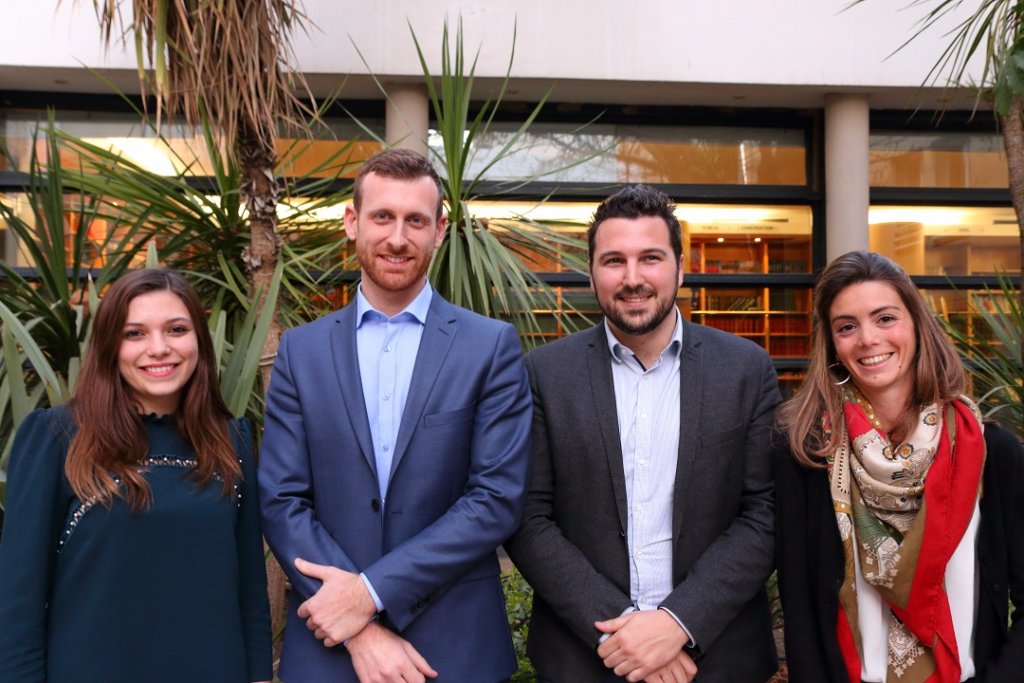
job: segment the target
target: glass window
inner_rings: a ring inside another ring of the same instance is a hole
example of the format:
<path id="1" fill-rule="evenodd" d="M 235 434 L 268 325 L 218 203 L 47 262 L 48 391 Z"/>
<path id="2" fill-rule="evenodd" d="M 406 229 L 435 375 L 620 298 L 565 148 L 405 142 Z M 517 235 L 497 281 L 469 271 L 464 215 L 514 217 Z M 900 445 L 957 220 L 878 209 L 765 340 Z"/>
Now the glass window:
<path id="1" fill-rule="evenodd" d="M 72 256 L 74 237 L 81 230 L 85 230 L 85 240 L 83 246 L 83 266 L 91 268 L 102 267 L 111 254 L 126 237 L 128 228 L 124 223 L 117 220 L 110 213 L 111 205 L 104 205 L 105 211 L 95 206 L 83 205 L 81 195 L 68 193 L 63 198 L 63 224 L 61 228 L 63 233 L 65 254 L 70 261 Z M 17 267 L 35 267 L 28 252 L 23 247 L 5 220 L 0 217 L 0 256 L 10 265 Z M 22 222 L 32 229 L 38 229 L 35 215 L 27 195 L 23 193 L 9 193 L 0 195 L 0 201 Z M 136 260 L 137 265 L 141 265 L 146 257 L 143 252 Z"/>
<path id="2" fill-rule="evenodd" d="M 619 126 L 617 132 L 616 160 L 619 182 L 751 185 L 805 185 L 807 181 L 804 136 L 802 130 L 712 127 L 687 127 Z"/>
<path id="3" fill-rule="evenodd" d="M 804 131 L 785 129 L 696 126 L 687 127 L 593 124 L 582 127 L 575 124 L 536 123 L 514 145 L 515 152 L 490 165 L 498 154 L 514 138 L 517 123 L 494 123 L 487 135 L 476 140 L 476 154 L 470 159 L 468 176 L 473 177 L 485 171 L 487 180 L 627 183 L 632 182 L 694 184 L 759 185 L 807 185 Z M 443 159 L 444 152 L 439 134 L 432 130 L 428 144 Z"/>
<path id="4" fill-rule="evenodd" d="M 812 214 L 809 206 L 771 206 L 703 205 L 684 204 L 678 207 L 677 214 L 683 225 L 684 251 L 688 251 L 687 268 L 688 272 L 711 273 L 811 273 L 811 250 Z"/>
<path id="5" fill-rule="evenodd" d="M 1008 207 L 940 207 L 876 206 L 869 210 L 869 248 L 893 259 L 913 275 L 983 275 L 1020 272 L 1020 235 L 1013 209 Z"/>
<path id="6" fill-rule="evenodd" d="M 9 265 L 16 267 L 25 265 L 19 261 L 17 240 L 4 219 L 0 217 L 0 260 Z M 0 194 L 0 202 L 9 208 L 16 207 L 22 195 L 11 193 Z"/>
<path id="7" fill-rule="evenodd" d="M 85 247 L 86 266 L 99 268 L 129 234 L 131 220 L 119 220 L 121 216 L 116 198 L 106 197 L 94 206 L 82 206 L 81 195 L 69 193 L 64 195 L 63 227 L 67 256 L 70 260 L 73 236 L 83 226 L 87 229 Z M 343 221 L 345 204 L 325 200 L 296 197 L 281 200 L 276 210 L 281 221 L 280 229 L 289 231 L 294 229 L 325 228 L 335 230 L 339 239 L 344 235 Z M 19 246 L 18 239 L 0 216 L 0 257 L 14 267 L 33 267 L 27 252 Z M 25 193 L 0 194 L 0 201 L 31 229 L 37 228 L 36 217 Z M 144 252 L 136 258 L 136 265 L 141 265 L 146 257 Z M 338 257 L 344 259 L 351 255 L 343 252 Z M 163 247 L 163 241 L 158 238 L 157 248 Z M 354 269 L 358 267 L 352 258 L 351 264 Z M 218 197 L 210 196 L 211 201 L 217 202 Z"/>
<path id="8" fill-rule="evenodd" d="M 934 132 L 881 132 L 871 134 L 869 140 L 870 185 L 874 187 L 913 187 L 922 188 L 937 187 L 960 188 L 1004 188 L 1008 186 L 1007 163 L 1001 138 L 998 134 Z"/>
<path id="9" fill-rule="evenodd" d="M 1011 304 L 1000 290 L 998 288 L 987 290 L 922 290 L 922 294 L 936 314 L 954 330 L 953 335 L 961 348 L 963 339 L 970 339 L 971 354 L 987 355 L 994 352 L 1001 353 L 1005 350 L 1002 343 L 1005 338 L 1005 329 L 998 333 L 989 325 L 988 319 L 994 319 L 999 327 L 1005 324 L 1013 325 L 1013 316 L 1010 312 Z"/>
<path id="10" fill-rule="evenodd" d="M 162 126 L 163 140 L 151 129 L 140 124 L 138 116 L 134 114 L 77 112 L 61 115 L 55 122 L 56 127 L 91 144 L 111 151 L 144 168 L 161 175 L 213 176 L 213 168 L 202 136 L 194 134 L 181 124 L 169 123 Z M 281 138 L 277 141 L 276 150 L 279 161 L 278 171 L 281 175 L 326 177 L 338 175 L 352 177 L 359 163 L 381 148 L 380 144 L 372 140 L 363 140 L 365 134 L 354 124 L 345 120 L 328 120 L 328 130 L 321 139 Z M 1 136 L 12 158 L 12 170 L 27 172 L 31 160 L 33 135 L 48 125 L 45 115 L 38 112 L 16 112 L 8 113 Z M 62 154 L 61 164 L 72 169 L 80 165 L 76 155 L 69 151 Z M 36 139 L 36 153 L 44 159 L 47 152 L 44 140 L 40 134 Z M 383 131 L 383 122 L 369 121 L 371 129 Z"/>
<path id="11" fill-rule="evenodd" d="M 684 242 L 689 248 L 688 271 L 693 273 L 756 274 L 779 273 L 811 273 L 811 253 L 812 213 L 807 206 L 788 206 L 682 205 L 678 213 L 684 220 Z M 754 341 L 776 358 L 805 357 L 809 354 L 809 338 L 811 327 L 811 288 L 787 288 L 759 284 L 745 287 L 705 287 L 682 290 L 681 310 L 692 321 L 727 331 Z"/>

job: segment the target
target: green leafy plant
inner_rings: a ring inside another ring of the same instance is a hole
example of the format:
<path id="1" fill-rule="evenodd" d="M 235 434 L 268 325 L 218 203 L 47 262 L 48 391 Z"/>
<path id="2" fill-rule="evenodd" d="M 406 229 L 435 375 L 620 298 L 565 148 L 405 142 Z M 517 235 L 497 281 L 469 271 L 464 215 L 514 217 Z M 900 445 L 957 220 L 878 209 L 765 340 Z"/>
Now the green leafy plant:
<path id="1" fill-rule="evenodd" d="M 276 175 L 276 142 L 282 126 L 313 135 L 306 123 L 320 114 L 308 104 L 313 98 L 302 74 L 294 70 L 293 31 L 307 29 L 308 21 L 300 3 L 292 0 L 221 0 L 217 2 L 196 2 L 192 0 L 93 0 L 104 44 L 109 46 L 112 36 L 133 36 L 141 93 L 156 97 L 158 128 L 162 115 L 183 117 L 192 129 L 201 128 L 239 171 L 239 201 L 246 205 L 248 248 L 240 255 L 251 291 L 266 291 L 282 244 L 277 209 L 281 187 Z M 275 327 L 268 336 L 267 355 L 276 352 L 278 335 Z"/>
<path id="2" fill-rule="evenodd" d="M 82 357 L 88 344 L 91 328 L 90 312 L 98 307 L 101 290 L 144 257 L 148 267 L 159 266 L 155 244 L 160 243 L 187 268 L 182 252 L 196 253 L 197 240 L 182 212 L 165 209 L 182 198 L 162 196 L 180 191 L 181 178 L 166 178 L 135 167 L 111 153 L 54 130 L 52 125 L 46 138 L 46 161 L 32 153 L 25 193 L 30 219 L 5 204 L 0 204 L 0 217 L 15 234 L 37 277 L 31 280 L 6 263 L 0 262 L 4 277 L 0 285 L 0 470 L 4 470 L 16 429 L 31 410 L 67 401 L 74 390 Z M 272 323 L 287 262 L 279 259 L 261 307 L 251 303 L 242 286 L 211 288 L 210 283 L 245 277 L 228 266 L 222 254 L 218 256 L 222 275 L 185 270 L 185 275 L 207 286 L 210 326 L 221 371 L 222 391 L 233 413 L 260 416 L 262 408 L 258 377 L 264 342 Z M 326 249 L 303 251 L 300 240 L 294 267 L 304 274 L 303 260 Z M 80 161 L 73 169 L 61 163 L 66 156 Z M 119 189 L 120 200 L 108 193 Z M 92 230 L 103 220 L 103 230 Z"/>
<path id="3" fill-rule="evenodd" d="M 1024 311 L 1021 307 L 1018 289 L 1010 279 L 999 275 L 999 289 L 971 295 L 968 315 L 972 318 L 972 325 L 956 325 L 945 317 L 939 316 L 957 348 L 972 379 L 973 391 L 985 416 L 999 421 L 1024 440 L 1024 370 L 1021 363 Z"/>
<path id="4" fill-rule="evenodd" d="M 6 470 L 14 433 L 27 415 L 36 408 L 62 403 L 71 397 L 76 382 L 81 356 L 88 342 L 88 324 L 82 315 L 77 316 L 76 329 L 86 331 L 83 339 L 76 347 L 65 370 L 56 369 L 47 357 L 43 346 L 33 336 L 33 332 L 40 329 L 43 319 L 37 317 L 24 324 L 9 307 L 0 301 L 0 426 L 0 469 Z M 95 300 L 95 288 L 90 286 L 90 299 Z"/>
<path id="5" fill-rule="evenodd" d="M 22 320 L 33 320 L 33 336 L 38 342 L 44 355 L 60 372 L 66 373 L 87 329 L 79 324 L 86 291 L 86 274 L 90 275 L 97 288 L 102 288 L 126 270 L 154 233 L 154 228 L 143 223 L 119 224 L 118 229 L 93 231 L 104 220 L 99 197 L 74 193 L 85 176 L 80 169 L 67 168 L 63 165 L 60 142 L 53 136 L 45 137 L 45 158 L 39 157 L 38 132 L 33 137 L 26 184 L 27 215 L 0 201 L 0 218 L 17 239 L 20 248 L 32 265 L 36 276 L 32 283 L 6 261 L 0 261 L 0 272 L 5 277 L 0 285 L 0 296 L 9 309 Z"/>
<path id="6" fill-rule="evenodd" d="M 964 0 L 911 0 L 906 7 L 928 7 L 909 39 L 896 49 L 902 49 L 915 39 L 950 18 L 958 20 L 956 26 L 945 34 L 948 42 L 923 80 L 925 85 L 967 86 L 976 90 L 978 103 L 984 100 L 991 100 L 1001 130 L 1006 154 L 1010 193 L 1020 232 L 1020 256 L 1024 265 L 1024 4 L 1018 0 L 978 0 L 966 16 L 960 14 L 964 8 Z M 969 70 L 982 56 L 980 75 L 975 80 Z M 854 0 L 847 7 L 858 5 L 869 0 Z M 1018 296 L 1024 296 L 1024 287 L 1018 287 Z"/>
<path id="7" fill-rule="evenodd" d="M 529 622 L 532 611 L 533 595 L 532 589 L 518 570 L 511 566 L 501 573 L 501 582 L 505 597 L 506 610 L 519 669 L 510 681 L 514 683 L 528 683 L 535 680 L 536 674 L 526 653 L 526 646 L 529 630 Z"/>
<path id="8" fill-rule="evenodd" d="M 415 33 L 410 27 L 423 75 L 442 151 L 430 150 L 440 171 L 448 219 L 446 238 L 433 257 L 429 273 L 431 283 L 451 302 L 486 315 L 504 318 L 515 323 L 529 345 L 543 329 L 541 315 L 551 314 L 567 332 L 576 330 L 583 320 L 571 305 L 559 300 L 557 292 L 543 281 L 535 270 L 537 264 L 552 263 L 565 270 L 586 273 L 586 244 L 579 237 L 558 229 L 558 224 L 536 222 L 521 216 L 511 220 L 489 218 L 475 213 L 472 207 L 489 172 L 511 156 L 523 151 L 527 133 L 548 99 L 545 94 L 515 130 L 503 136 L 476 173 L 470 174 L 470 168 L 484 141 L 493 142 L 498 139 L 493 126 L 509 84 L 514 57 L 515 32 L 507 69 L 495 95 L 478 104 L 473 95 L 477 55 L 467 64 L 461 20 L 452 41 L 446 20 L 442 34 L 440 76 L 433 76 Z M 580 164 L 609 151 L 602 148 L 564 166 L 552 168 L 539 175 L 497 186 L 496 194 L 511 193 L 530 182 Z M 496 189 L 492 186 L 489 198 L 494 199 Z M 378 80 L 377 84 L 386 97 L 386 90 Z M 359 123 L 370 136 L 374 132 Z"/>
<path id="9" fill-rule="evenodd" d="M 79 160 L 83 171 L 75 175 L 72 187 L 88 197 L 94 216 L 112 223 L 111 234 L 129 225 L 132 240 L 140 235 L 159 235 L 160 250 L 166 265 L 181 271 L 192 280 L 204 301 L 211 305 L 221 291 L 233 294 L 221 300 L 225 311 L 244 315 L 251 297 L 243 257 L 251 241 L 247 208 L 242 199 L 242 176 L 238 165 L 222 152 L 209 128 L 204 128 L 202 140 L 213 172 L 213 187 L 198 187 L 191 178 L 193 160 L 182 158 L 160 134 L 155 137 L 173 156 L 177 173 L 161 176 L 102 146 L 88 142 L 51 126 L 47 134 L 64 153 Z M 349 189 L 336 190 L 337 180 L 362 160 L 353 157 L 353 144 L 342 145 L 303 177 L 283 184 L 286 195 L 295 201 L 283 206 L 277 222 L 281 239 L 282 267 L 279 320 L 284 326 L 299 324 L 323 312 L 316 294 L 340 267 L 345 238 L 337 220 L 318 217 L 325 208 L 343 204 L 351 197 Z M 306 147 L 297 141 L 287 149 L 282 163 L 287 164 Z"/>

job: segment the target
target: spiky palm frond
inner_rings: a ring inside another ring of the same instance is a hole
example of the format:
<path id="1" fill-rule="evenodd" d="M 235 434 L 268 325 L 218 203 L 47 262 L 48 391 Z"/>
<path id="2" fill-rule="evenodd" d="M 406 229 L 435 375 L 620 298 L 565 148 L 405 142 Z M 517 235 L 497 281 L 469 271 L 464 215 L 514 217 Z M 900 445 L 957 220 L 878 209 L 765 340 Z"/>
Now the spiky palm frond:
<path id="1" fill-rule="evenodd" d="M 90 201 L 92 216 L 106 222 L 108 235 L 118 236 L 120 247 L 111 251 L 121 259 L 133 257 L 147 239 L 157 239 L 165 265 L 183 271 L 210 306 L 222 290 L 234 294 L 221 304 L 233 315 L 243 315 L 249 309 L 246 274 L 239 256 L 250 242 L 248 212 L 242 198 L 240 169 L 217 145 L 208 127 L 204 127 L 206 154 L 213 172 L 213 187 L 200 187 L 191 181 L 189 164 L 179 156 L 173 165 L 180 170 L 174 175 L 159 175 L 109 149 L 51 127 L 47 137 L 67 157 L 76 159 L 79 170 L 63 181 Z M 281 279 L 280 316 L 287 325 L 299 324 L 323 311 L 310 299 L 340 266 L 345 237 L 338 220 L 319 218 L 323 208 L 344 204 L 350 196 L 349 190 L 329 191 L 360 160 L 351 158 L 351 145 L 342 145 L 315 168 L 316 176 L 287 183 L 283 188 L 290 196 L 314 198 L 282 208 L 278 228 L 283 241 L 284 272 Z M 163 137 L 156 135 L 166 149 L 176 153 Z M 285 164 L 293 152 L 285 151 Z"/>
<path id="2" fill-rule="evenodd" d="M 431 150 L 442 169 L 442 182 L 448 214 L 448 234 L 431 265 L 430 275 L 442 294 L 454 302 L 482 313 L 511 320 L 526 336 L 528 345 L 542 329 L 541 315 L 552 314 L 566 332 L 579 328 L 583 318 L 540 278 L 532 264 L 552 263 L 561 269 L 586 273 L 585 246 L 580 238 L 553 225 L 527 220 L 491 220 L 474 214 L 471 205 L 490 169 L 519 151 L 528 131 L 549 98 L 546 93 L 514 131 L 506 136 L 503 143 L 474 174 L 468 173 L 481 140 L 487 139 L 508 87 L 515 54 L 515 29 L 506 72 L 494 95 L 477 107 L 473 90 L 478 53 L 467 61 L 461 19 L 452 41 L 446 20 L 442 34 L 440 73 L 436 84 L 418 39 L 410 27 L 443 151 Z M 536 179 L 565 170 L 561 167 L 507 184 L 502 190 L 511 192 Z M 601 149 L 569 165 L 584 163 L 609 150 Z"/>
<path id="3" fill-rule="evenodd" d="M 953 85 L 964 85 L 968 67 L 980 48 L 985 50 L 986 59 L 981 76 L 975 85 L 988 86 L 992 85 L 993 67 L 998 71 L 998 63 L 991 61 L 993 57 L 1002 53 L 1017 40 L 1020 22 L 1019 0 L 979 0 L 967 16 L 960 16 L 965 0 L 912 0 L 897 8 L 901 11 L 930 6 L 916 22 L 910 37 L 894 50 L 893 54 L 902 50 L 925 33 L 930 31 L 952 18 L 957 22 L 953 28 L 946 31 L 948 42 L 924 80 L 928 83 L 943 83 Z M 846 5 L 847 10 L 870 0 L 854 0 Z"/>
<path id="4" fill-rule="evenodd" d="M 524 335 L 526 345 L 533 345 L 544 328 L 542 316 L 552 316 L 563 330 L 571 332 L 586 324 L 584 317 L 540 277 L 533 266 L 545 263 L 563 271 L 586 272 L 586 244 L 563 224 L 525 219 L 489 219 L 474 213 L 471 207 L 488 172 L 511 156 L 523 151 L 528 131 L 546 103 L 549 95 L 543 96 L 517 128 L 501 136 L 501 142 L 476 172 L 470 170 L 482 141 L 494 142 L 492 126 L 510 82 L 514 54 L 515 32 L 506 72 L 494 95 L 478 106 L 474 96 L 476 57 L 467 64 L 461 20 L 452 40 L 447 21 L 443 25 L 440 74 L 435 78 L 410 23 L 410 31 L 418 56 L 442 151 L 430 150 L 439 169 L 448 219 L 447 235 L 433 258 L 428 277 L 442 295 L 454 303 L 486 315 L 511 320 Z M 512 193 L 531 182 L 581 164 L 608 152 L 611 147 L 595 150 L 572 162 L 529 177 L 501 184 L 497 193 Z M 377 137 L 370 128 L 352 117 L 369 136 Z M 379 89 L 387 98 L 387 89 L 374 77 Z"/>
<path id="5" fill-rule="evenodd" d="M 115 36 L 133 36 L 143 94 L 152 93 L 157 97 L 157 119 L 181 116 L 194 128 L 200 128 L 205 113 L 225 151 L 233 156 L 242 130 L 249 131 L 271 147 L 282 124 L 304 131 L 306 122 L 317 115 L 314 109 L 294 93 L 298 92 L 313 99 L 302 75 L 292 68 L 294 58 L 291 35 L 297 29 L 304 30 L 309 21 L 299 0 L 253 0 L 212 2 L 191 0 L 130 0 L 130 20 L 121 15 L 126 0 L 93 0 L 105 45 Z"/>
<path id="6" fill-rule="evenodd" d="M 944 315 L 939 317 L 952 339 L 973 381 L 973 389 L 985 416 L 999 421 L 1024 440 L 1024 368 L 1021 363 L 1024 332 L 1024 316 L 1017 287 L 1008 277 L 999 276 L 1000 289 L 971 295 L 969 316 L 973 316 L 973 325 L 954 326 Z"/>

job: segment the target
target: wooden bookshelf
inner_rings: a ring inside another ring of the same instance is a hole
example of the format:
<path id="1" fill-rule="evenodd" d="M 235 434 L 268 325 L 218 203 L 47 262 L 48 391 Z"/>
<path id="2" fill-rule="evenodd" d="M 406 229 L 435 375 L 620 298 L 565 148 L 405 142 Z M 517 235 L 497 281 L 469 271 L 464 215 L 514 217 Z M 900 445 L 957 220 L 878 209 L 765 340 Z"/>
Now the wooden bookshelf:
<path id="1" fill-rule="evenodd" d="M 793 288 L 762 287 L 725 288 L 706 287 L 696 290 L 691 298 L 693 307 L 690 316 L 691 320 L 750 339 L 763 347 L 774 357 L 807 357 L 810 351 L 811 315 L 811 293 L 809 289 Z M 732 273 L 763 274 L 781 272 L 810 272 L 810 241 L 765 237 L 756 242 L 751 238 L 720 242 L 716 238 L 702 239 L 693 237 L 690 244 L 692 271 L 702 273 Z"/>

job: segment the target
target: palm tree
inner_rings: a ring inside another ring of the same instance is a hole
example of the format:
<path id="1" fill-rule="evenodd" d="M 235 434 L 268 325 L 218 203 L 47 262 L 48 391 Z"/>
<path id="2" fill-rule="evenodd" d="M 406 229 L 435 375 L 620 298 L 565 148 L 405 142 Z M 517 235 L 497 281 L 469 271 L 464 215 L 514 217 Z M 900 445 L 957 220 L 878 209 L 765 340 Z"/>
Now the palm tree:
<path id="1" fill-rule="evenodd" d="M 1021 237 L 1020 248 L 1021 262 L 1024 266 L 1024 121 L 1024 4 L 1018 0 L 977 0 L 977 7 L 948 33 L 950 41 L 924 79 L 926 85 L 942 84 L 953 87 L 970 87 L 977 91 L 977 101 L 990 100 L 1002 132 L 1008 168 L 1009 187 Z M 896 50 L 901 49 L 922 34 L 948 19 L 960 16 L 965 0 L 912 0 L 908 6 L 931 6 L 919 21 L 911 37 Z M 967 71 L 973 60 L 979 53 L 984 55 L 982 72 L 976 80 Z M 1024 305 L 1024 288 L 1018 287 L 1019 302 Z M 854 0 L 849 6 L 858 5 L 867 0 Z M 1024 285 L 1024 267 L 1018 283 Z"/>
<path id="2" fill-rule="evenodd" d="M 277 230 L 277 208 L 280 185 L 275 175 L 275 145 L 281 125 L 308 133 L 308 120 L 317 118 L 311 95 L 308 104 L 293 93 L 310 93 L 302 76 L 289 66 L 293 59 L 291 32 L 305 26 L 307 19 L 298 0 L 227 0 L 213 3 L 193 0 L 132 0 L 129 31 L 134 36 L 142 96 L 155 95 L 157 126 L 164 117 L 181 117 L 196 130 L 208 122 L 216 141 L 230 161 L 238 164 L 242 176 L 241 189 L 249 217 L 250 243 L 241 255 L 248 277 L 250 293 L 260 293 L 259 308 L 268 291 L 282 243 Z M 93 0 L 105 45 L 109 46 L 115 25 L 120 26 L 122 0 Z M 263 351 L 266 358 L 275 355 L 281 329 L 276 319 Z"/>
<path id="3" fill-rule="evenodd" d="M 509 87 L 515 53 L 516 29 L 506 70 L 495 90 L 481 103 L 474 88 L 478 54 L 466 51 L 461 17 L 453 37 L 446 18 L 442 28 L 440 72 L 432 74 L 420 43 L 410 24 L 410 32 L 420 63 L 439 145 L 430 147 L 428 153 L 439 170 L 448 219 L 446 237 L 432 259 L 429 274 L 430 283 L 449 301 L 484 315 L 505 319 L 515 324 L 527 348 L 543 342 L 546 315 L 566 334 L 593 323 L 542 279 L 536 270 L 541 263 L 567 272 L 586 273 L 586 242 L 574 233 L 559 229 L 584 227 L 570 221 L 534 221 L 525 216 L 493 219 L 475 212 L 473 206 L 493 169 L 514 156 L 528 153 L 530 128 L 548 100 L 546 93 L 519 124 L 505 129 L 493 125 Z M 488 190 L 491 199 L 504 194 L 515 195 L 527 183 L 560 173 L 611 151 L 611 145 L 578 152 L 562 163 L 520 179 L 493 181 Z M 353 117 L 366 134 L 385 144 L 370 127 Z M 385 86 L 373 76 L 384 97 L 388 97 Z"/>
<path id="4" fill-rule="evenodd" d="M 1024 120 L 1024 4 L 1018 0 L 977 0 L 977 6 L 964 17 L 960 14 L 965 0 L 911 0 L 910 6 L 930 6 L 907 41 L 898 50 L 946 19 L 958 18 L 957 26 L 948 33 L 949 42 L 925 78 L 924 83 L 973 88 L 976 92 L 976 103 L 986 100 L 992 103 L 1002 134 L 1007 161 L 1009 188 L 1017 219 L 1020 236 L 1021 271 L 1016 286 L 1016 299 L 1009 279 L 1000 280 L 1000 293 L 972 297 L 970 304 L 993 339 L 981 334 L 966 334 L 947 323 L 947 329 L 953 338 L 970 372 L 989 415 L 1002 411 L 1018 435 L 1024 434 L 1024 419 L 1019 408 L 1024 368 L 1024 348 L 1021 344 L 1021 313 L 1024 309 Z M 973 59 L 983 54 L 981 75 L 976 79 L 967 71 Z M 993 303 L 995 311 L 989 311 L 986 302 Z M 850 6 L 866 1 L 856 0 Z"/>
<path id="5" fill-rule="evenodd" d="M 280 185 L 275 175 L 276 159 L 275 144 L 281 125 L 308 132 L 306 121 L 317 118 L 315 104 L 302 102 L 294 92 L 311 93 L 302 76 L 290 67 L 293 60 L 291 31 L 305 26 L 306 18 L 299 0 L 223 0 L 216 2 L 189 0 L 132 0 L 130 33 L 134 36 L 142 95 L 156 95 L 158 127 L 163 117 L 180 117 L 197 130 L 208 123 L 218 146 L 241 171 L 241 192 L 249 215 L 250 243 L 241 256 L 247 273 L 250 293 L 258 297 L 256 309 L 261 310 L 271 285 L 282 244 L 277 228 L 277 210 Z M 93 0 L 105 44 L 109 46 L 115 24 L 120 24 L 122 0 Z M 268 563 L 274 626 L 283 621 L 284 575 L 272 561 Z M 264 359 L 276 356 L 281 328 L 275 312 L 263 350 Z M 270 367 L 264 369 L 264 388 L 269 382 Z"/>

